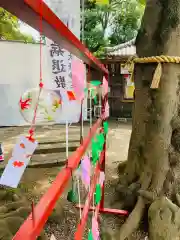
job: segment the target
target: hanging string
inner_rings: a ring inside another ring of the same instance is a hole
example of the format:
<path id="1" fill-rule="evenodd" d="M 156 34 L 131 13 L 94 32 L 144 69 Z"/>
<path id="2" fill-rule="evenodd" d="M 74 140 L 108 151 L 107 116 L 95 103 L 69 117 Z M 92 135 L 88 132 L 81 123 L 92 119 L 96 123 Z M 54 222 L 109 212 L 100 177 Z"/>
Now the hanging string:
<path id="1" fill-rule="evenodd" d="M 83 142 L 83 100 L 81 100 L 81 107 L 80 122 L 80 144 L 84 143 Z M 81 204 L 81 200 L 80 185 L 80 181 L 78 176 L 78 193 L 79 207 L 80 220 L 81 222 L 82 215 Z"/>
<path id="2" fill-rule="evenodd" d="M 81 203 L 81 199 L 80 188 L 80 182 L 79 177 L 77 181 L 78 181 L 78 195 L 79 205 L 80 217 L 80 221 L 82 217 Z"/>
<path id="3" fill-rule="evenodd" d="M 69 126 L 68 125 L 68 121 L 66 121 L 66 159 L 68 159 L 69 145 L 69 134 L 68 130 Z"/>
<path id="4" fill-rule="evenodd" d="M 34 113 L 31 125 L 29 132 L 29 139 L 32 140 L 33 138 L 34 133 L 35 129 L 35 125 L 37 114 L 38 106 L 41 92 L 43 87 L 42 76 L 42 27 L 43 29 L 42 23 L 43 19 L 42 17 L 43 11 L 42 6 L 43 0 L 40 0 L 40 22 L 39 27 L 40 25 L 39 29 L 40 35 L 40 75 L 39 86 L 39 90 L 36 104 L 35 105 Z"/>
<path id="5" fill-rule="evenodd" d="M 92 90 L 90 86 L 89 93 L 90 97 L 89 95 L 90 104 L 89 108 L 91 109 L 89 111 L 90 115 L 89 113 L 90 117 L 90 130 L 92 127 Z M 90 71 L 91 69 L 89 64 L 88 73 L 88 81 L 90 84 L 91 76 Z"/>
<path id="6" fill-rule="evenodd" d="M 80 120 L 80 144 L 84 143 L 83 142 L 84 133 L 83 132 L 83 126 L 84 128 L 83 123 L 83 104 L 84 100 L 83 102 L 84 99 L 82 99 L 81 102 L 81 107 Z"/>
<path id="7" fill-rule="evenodd" d="M 82 112 L 81 116 L 82 122 L 81 121 L 82 131 L 82 141 L 84 137 L 84 117 L 83 113 L 84 109 L 84 98 L 82 101 Z"/>
<path id="8" fill-rule="evenodd" d="M 102 114 L 102 96 L 103 88 L 101 84 L 100 91 L 101 95 L 99 97 L 99 107 L 100 105 L 99 118 Z"/>
<path id="9" fill-rule="evenodd" d="M 90 86 L 89 92 L 90 96 L 89 100 L 90 98 L 90 130 L 92 127 L 92 90 Z M 95 205 L 94 192 L 93 194 L 93 212 L 92 210 L 93 214 L 94 217 L 95 214 L 95 207 L 94 209 Z M 91 79 L 90 69 L 91 71 L 90 65 L 89 66 L 88 79 L 89 83 Z M 92 157 L 92 152 L 90 152 L 90 157 Z M 92 177 L 93 179 L 94 177 L 94 173 Z"/>
<path id="10" fill-rule="evenodd" d="M 43 10 L 42 8 L 43 0 L 40 0 L 40 83 L 42 83 L 42 47 L 43 41 L 42 43 L 43 31 L 43 19 L 42 14 L 43 16 Z M 41 86 L 40 87 L 41 89 Z"/>
<path id="11" fill-rule="evenodd" d="M 36 121 L 37 113 L 39 102 L 41 92 L 43 87 L 42 76 L 42 16 L 43 12 L 42 7 L 43 0 L 40 0 L 40 26 L 39 30 L 40 34 L 40 75 L 39 86 L 39 90 L 36 105 L 35 103 L 35 107 L 32 121 L 31 126 L 29 130 L 29 139 L 30 141 L 34 140 L 33 136 L 34 136 L 35 129 L 35 125 Z M 34 204 L 33 199 L 31 205 L 32 214 L 32 218 L 33 226 L 35 223 L 35 219 Z"/>
<path id="12" fill-rule="evenodd" d="M 90 130 L 92 127 L 92 90 L 90 87 Z"/>

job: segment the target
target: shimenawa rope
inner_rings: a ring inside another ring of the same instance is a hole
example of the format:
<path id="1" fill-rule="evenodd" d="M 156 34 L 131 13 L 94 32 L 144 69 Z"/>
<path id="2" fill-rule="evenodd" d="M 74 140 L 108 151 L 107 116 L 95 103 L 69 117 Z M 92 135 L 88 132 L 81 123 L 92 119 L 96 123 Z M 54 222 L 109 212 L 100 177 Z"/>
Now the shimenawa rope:
<path id="1" fill-rule="evenodd" d="M 174 56 L 170 56 L 160 55 L 160 56 L 142 57 L 143 58 L 135 57 L 131 57 L 127 62 L 125 65 L 129 70 L 132 74 L 131 76 L 131 80 L 133 80 L 134 74 L 134 68 L 136 63 L 141 64 L 153 63 L 157 63 L 157 66 L 154 73 L 151 85 L 151 88 L 154 89 L 158 88 L 159 86 L 160 81 L 162 73 L 162 64 L 165 63 L 172 63 L 179 64 L 180 62 L 180 57 Z"/>

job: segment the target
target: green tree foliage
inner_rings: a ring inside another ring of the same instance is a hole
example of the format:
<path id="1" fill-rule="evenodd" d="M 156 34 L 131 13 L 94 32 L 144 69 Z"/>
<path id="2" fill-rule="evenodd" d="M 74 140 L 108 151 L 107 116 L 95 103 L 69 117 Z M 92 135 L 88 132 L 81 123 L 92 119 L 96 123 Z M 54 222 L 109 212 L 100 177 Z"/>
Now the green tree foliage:
<path id="1" fill-rule="evenodd" d="M 85 1 L 85 10 L 84 17 L 85 21 L 84 32 L 84 41 L 88 48 L 98 56 L 103 55 L 105 46 L 113 46 L 130 40 L 135 37 L 139 28 L 141 19 L 144 10 L 144 6 L 142 3 L 146 0 L 109 0 L 109 5 L 97 4 L 95 0 Z"/>
<path id="2" fill-rule="evenodd" d="M 0 8 L 0 39 L 11 40 L 16 40 L 28 42 L 34 42 L 33 38 L 30 36 L 24 34 L 20 32 L 19 25 L 20 27 L 20 23 L 17 17 L 14 16 L 2 8 Z"/>
<path id="3" fill-rule="evenodd" d="M 112 33 L 109 38 L 110 42 L 111 45 L 115 45 L 126 42 L 136 37 L 138 29 L 139 29 L 141 21 L 141 19 L 144 9 L 144 5 L 139 5 L 137 1 L 130 0 L 127 4 L 127 2 L 123 2 L 121 6 L 121 10 L 116 14 L 113 20 L 112 31 Z M 143 0 L 138 0 L 141 1 Z"/>

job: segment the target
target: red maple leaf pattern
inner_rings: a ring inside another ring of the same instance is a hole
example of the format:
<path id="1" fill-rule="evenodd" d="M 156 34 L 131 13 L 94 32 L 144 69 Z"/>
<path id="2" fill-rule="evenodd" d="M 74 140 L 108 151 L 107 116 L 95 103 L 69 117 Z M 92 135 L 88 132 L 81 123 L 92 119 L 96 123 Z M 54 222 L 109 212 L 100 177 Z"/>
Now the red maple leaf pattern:
<path id="1" fill-rule="evenodd" d="M 23 110 L 28 109 L 28 108 L 30 105 L 31 99 L 29 98 L 23 101 L 21 97 L 19 104 L 20 103 L 21 110 Z"/>
<path id="2" fill-rule="evenodd" d="M 13 163 L 14 167 L 20 167 L 24 166 L 24 162 L 18 161 L 14 161 Z"/>
<path id="3" fill-rule="evenodd" d="M 67 91 L 67 94 L 70 101 L 76 100 L 76 99 L 75 95 L 73 91 Z"/>

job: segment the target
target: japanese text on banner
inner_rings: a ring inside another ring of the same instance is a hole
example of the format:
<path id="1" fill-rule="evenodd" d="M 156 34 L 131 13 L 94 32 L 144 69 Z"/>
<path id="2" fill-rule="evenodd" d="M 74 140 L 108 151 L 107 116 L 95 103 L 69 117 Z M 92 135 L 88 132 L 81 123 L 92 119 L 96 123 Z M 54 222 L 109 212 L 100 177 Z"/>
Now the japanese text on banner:
<path id="1" fill-rule="evenodd" d="M 56 88 L 62 88 L 66 90 L 72 90 L 72 75 L 71 66 L 72 58 L 72 54 L 67 51 L 66 50 L 61 48 L 61 46 L 57 45 L 57 44 L 50 41 L 49 51 L 51 59 L 52 68 L 53 80 L 53 86 Z M 68 25 L 68 23 L 69 19 L 68 18 L 65 24 Z"/>

